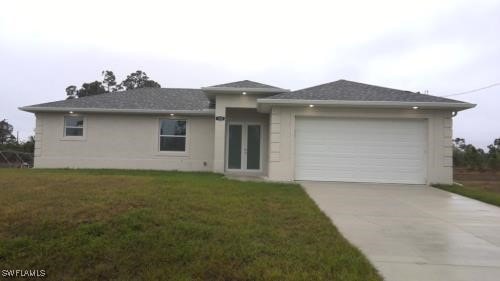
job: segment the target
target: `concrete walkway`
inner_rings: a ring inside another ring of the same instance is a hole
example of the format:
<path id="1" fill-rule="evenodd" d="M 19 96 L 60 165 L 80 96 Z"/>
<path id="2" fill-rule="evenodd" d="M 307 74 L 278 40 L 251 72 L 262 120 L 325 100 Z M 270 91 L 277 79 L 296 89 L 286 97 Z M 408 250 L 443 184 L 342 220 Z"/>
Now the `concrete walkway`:
<path id="1" fill-rule="evenodd" d="M 319 182 L 301 182 L 305 189 L 324 213 L 328 215 L 344 236 L 364 253 L 388 281 L 436 280 L 443 281 L 479 280 L 486 281 L 500 280 L 500 208 L 474 200 L 427 186 L 391 184 L 366 184 Z"/>

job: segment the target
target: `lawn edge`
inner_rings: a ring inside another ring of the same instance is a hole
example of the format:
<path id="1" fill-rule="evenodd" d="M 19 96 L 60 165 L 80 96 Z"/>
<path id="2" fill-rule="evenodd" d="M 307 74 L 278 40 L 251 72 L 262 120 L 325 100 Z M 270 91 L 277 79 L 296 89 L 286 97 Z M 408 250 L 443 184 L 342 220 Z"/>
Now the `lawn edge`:
<path id="1" fill-rule="evenodd" d="M 459 195 L 485 203 L 500 208 L 500 202 L 496 202 L 495 198 L 491 200 L 486 200 L 482 198 L 482 196 L 476 194 L 472 194 L 476 191 L 472 190 L 467 190 L 466 186 L 467 185 L 454 183 L 454 184 L 449 185 L 441 184 L 432 184 L 431 186 L 435 188 Z M 499 195 L 495 193 L 487 191 L 479 191 L 484 193 L 485 194 L 489 194 L 497 196 Z"/>

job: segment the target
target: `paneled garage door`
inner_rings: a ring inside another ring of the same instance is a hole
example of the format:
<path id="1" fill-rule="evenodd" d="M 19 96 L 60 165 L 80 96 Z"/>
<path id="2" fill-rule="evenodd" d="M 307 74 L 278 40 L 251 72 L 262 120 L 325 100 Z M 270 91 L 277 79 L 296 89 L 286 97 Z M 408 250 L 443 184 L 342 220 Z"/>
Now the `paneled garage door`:
<path id="1" fill-rule="evenodd" d="M 427 122 L 422 119 L 374 119 L 297 117 L 295 123 L 295 179 L 301 180 L 395 183 L 425 184 L 427 167 Z"/>

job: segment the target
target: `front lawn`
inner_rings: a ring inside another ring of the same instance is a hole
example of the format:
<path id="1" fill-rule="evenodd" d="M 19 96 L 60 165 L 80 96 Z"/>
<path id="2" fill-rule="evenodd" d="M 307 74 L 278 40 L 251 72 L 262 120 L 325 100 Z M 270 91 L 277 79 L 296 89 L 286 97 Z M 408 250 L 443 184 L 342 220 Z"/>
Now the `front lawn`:
<path id="1" fill-rule="evenodd" d="M 343 238 L 329 220 L 298 185 L 288 184 L 243 182 L 225 179 L 222 175 L 207 173 L 107 170 L 30 170 L 0 169 L 0 269 L 42 269 L 46 271 L 48 280 L 320 280 L 381 280 L 376 271 L 363 255 Z"/>

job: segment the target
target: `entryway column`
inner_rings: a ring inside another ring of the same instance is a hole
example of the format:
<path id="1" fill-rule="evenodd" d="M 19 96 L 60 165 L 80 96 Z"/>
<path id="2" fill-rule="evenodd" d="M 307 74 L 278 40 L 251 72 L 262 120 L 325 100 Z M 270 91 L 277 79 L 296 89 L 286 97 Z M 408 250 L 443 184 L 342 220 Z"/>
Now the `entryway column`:
<path id="1" fill-rule="evenodd" d="M 224 105 L 220 105 L 216 102 L 215 114 L 215 118 L 214 147 L 214 156 L 213 171 L 217 173 L 224 173 L 225 169 L 225 141 L 226 125 L 225 127 L 226 122 L 225 118 L 226 114 L 226 108 Z"/>

